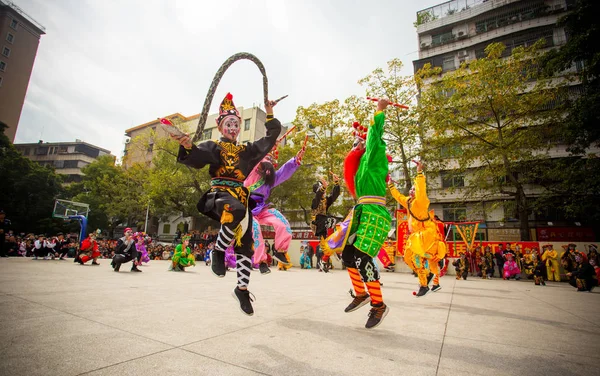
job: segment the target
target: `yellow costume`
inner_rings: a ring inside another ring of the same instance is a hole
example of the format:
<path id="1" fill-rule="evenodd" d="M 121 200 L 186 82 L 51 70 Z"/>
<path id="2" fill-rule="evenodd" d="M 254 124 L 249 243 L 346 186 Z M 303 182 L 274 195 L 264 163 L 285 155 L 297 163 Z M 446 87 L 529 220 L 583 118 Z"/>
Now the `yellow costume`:
<path id="1" fill-rule="evenodd" d="M 558 252 L 552 248 L 552 245 L 544 245 L 543 247 L 544 251 L 541 257 L 542 261 L 545 262 L 546 267 L 547 271 L 547 275 L 548 281 L 556 281 L 560 282 L 560 270 L 558 258 Z"/>
<path id="2" fill-rule="evenodd" d="M 406 196 L 400 193 L 393 183 L 389 183 L 388 187 L 395 200 L 409 212 L 408 224 L 409 236 L 405 244 L 404 259 L 411 269 L 417 273 L 419 280 L 420 286 L 427 286 L 427 278 L 430 272 L 435 275 L 439 275 L 438 261 L 444 258 L 447 251 L 446 246 L 436 224 L 433 219 L 433 211 L 429 212 L 429 207 L 430 201 L 427 196 L 426 187 L 426 180 L 423 173 L 419 172 L 416 177 L 414 182 L 415 193 L 414 198 Z"/>

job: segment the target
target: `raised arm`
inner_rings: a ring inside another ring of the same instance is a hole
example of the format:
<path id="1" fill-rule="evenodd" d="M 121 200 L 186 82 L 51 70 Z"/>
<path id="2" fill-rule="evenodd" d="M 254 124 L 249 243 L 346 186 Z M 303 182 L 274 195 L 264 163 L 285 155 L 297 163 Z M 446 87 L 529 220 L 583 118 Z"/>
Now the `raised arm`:
<path id="1" fill-rule="evenodd" d="M 327 198 L 327 210 L 332 205 L 339 196 L 341 191 L 340 187 L 339 180 L 334 180 L 334 186 L 331 193 Z"/>
<path id="2" fill-rule="evenodd" d="M 275 179 L 273 187 L 277 186 L 281 184 L 290 178 L 296 172 L 300 165 L 297 161 L 296 157 L 293 157 L 283 165 L 276 171 L 275 175 Z"/>
<path id="3" fill-rule="evenodd" d="M 253 143 L 248 143 L 247 145 L 249 153 L 248 155 L 250 164 L 254 165 L 264 158 L 269 151 L 275 146 L 278 137 L 281 132 L 282 126 L 278 119 L 274 118 L 273 111 L 273 107 L 278 103 L 274 101 L 265 101 L 266 121 L 265 125 L 267 132 L 266 136 Z"/>
<path id="4" fill-rule="evenodd" d="M 207 165 L 219 163 L 219 153 L 217 149 L 217 144 L 210 140 L 201 143 L 196 146 L 191 144 L 190 149 L 183 145 L 180 145 L 177 161 L 185 165 L 198 169 L 200 169 Z"/>
<path id="5" fill-rule="evenodd" d="M 405 208 L 408 208 L 408 201 L 409 197 L 402 194 L 397 188 L 394 183 L 390 181 L 388 184 L 388 188 L 392 196 L 399 204 Z"/>

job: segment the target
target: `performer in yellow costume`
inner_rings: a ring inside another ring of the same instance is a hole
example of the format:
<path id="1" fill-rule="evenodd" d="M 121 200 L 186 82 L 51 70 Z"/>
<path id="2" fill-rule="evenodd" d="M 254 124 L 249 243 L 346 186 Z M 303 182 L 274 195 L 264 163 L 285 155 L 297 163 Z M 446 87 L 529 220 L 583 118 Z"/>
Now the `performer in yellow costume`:
<path id="1" fill-rule="evenodd" d="M 408 222 L 409 236 L 405 244 L 404 256 L 404 260 L 418 276 L 420 288 L 416 296 L 418 297 L 423 296 L 429 292 L 428 279 L 428 274 L 439 275 L 438 261 L 444 258 L 447 251 L 446 246 L 434 220 L 433 211 L 429 212 L 429 207 L 430 201 L 427 195 L 426 188 L 426 179 L 422 169 L 422 164 L 415 161 L 417 165 L 417 175 L 415 179 L 413 187 L 408 196 L 402 195 L 391 181 L 388 187 L 392 195 L 400 205 L 407 209 L 409 216 Z"/>
<path id="2" fill-rule="evenodd" d="M 553 249 L 553 244 L 546 244 L 542 246 L 543 252 L 541 258 L 543 262 L 545 262 L 546 267 L 547 271 L 547 277 L 548 281 L 555 281 L 560 282 L 561 278 L 560 277 L 560 270 L 558 258 L 558 252 Z"/>

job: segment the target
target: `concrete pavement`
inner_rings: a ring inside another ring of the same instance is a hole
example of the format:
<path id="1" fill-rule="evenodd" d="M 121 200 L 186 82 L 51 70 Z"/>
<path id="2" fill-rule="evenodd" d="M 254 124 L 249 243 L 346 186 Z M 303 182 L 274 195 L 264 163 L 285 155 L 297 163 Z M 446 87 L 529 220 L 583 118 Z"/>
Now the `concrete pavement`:
<path id="1" fill-rule="evenodd" d="M 153 261 L 142 269 L 144 273 L 130 273 L 126 263 L 117 274 L 109 267 L 109 260 L 100 260 L 101 267 L 81 266 L 70 261 L 52 261 L 12 258 L 0 260 L 0 375 L 359 375 L 599 375 L 600 351 L 600 289 L 590 293 L 578 293 L 566 283 L 550 283 L 545 287 L 534 286 L 533 282 L 471 279 L 459 282 L 449 275 L 441 279 L 442 290 L 418 299 L 411 294 L 417 290 L 417 280 L 410 274 L 384 272 L 382 276 L 384 301 L 392 308 L 383 323 L 373 330 L 364 329 L 369 306 L 352 313 L 342 312 L 351 299 L 348 293 L 351 285 L 346 271 L 336 270 L 326 274 L 297 268 L 284 272 L 275 270 L 269 275 L 251 274 L 250 291 L 256 296 L 254 317 L 243 316 L 231 294 L 236 282 L 235 271 L 217 279 L 203 263 L 185 273 L 167 272 L 168 261 Z"/>

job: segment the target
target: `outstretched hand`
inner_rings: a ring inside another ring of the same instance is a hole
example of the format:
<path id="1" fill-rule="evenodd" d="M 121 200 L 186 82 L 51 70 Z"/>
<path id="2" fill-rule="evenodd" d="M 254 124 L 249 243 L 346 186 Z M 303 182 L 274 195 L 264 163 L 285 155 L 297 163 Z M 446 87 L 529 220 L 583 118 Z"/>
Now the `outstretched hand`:
<path id="1" fill-rule="evenodd" d="M 265 108 L 267 115 L 273 115 L 273 108 L 277 103 L 277 102 L 272 100 L 268 100 L 266 101 L 265 102 Z"/>
<path id="2" fill-rule="evenodd" d="M 415 160 L 411 160 L 416 164 L 417 168 L 417 173 L 422 173 L 423 171 L 423 166 L 422 162 Z"/>
<path id="3" fill-rule="evenodd" d="M 192 142 L 189 136 L 189 134 L 184 134 L 186 135 L 178 136 L 170 135 L 171 138 L 177 141 L 181 145 L 185 148 L 190 149 L 192 146 Z"/>
<path id="4" fill-rule="evenodd" d="M 338 183 L 340 179 L 338 176 L 331 171 L 330 172 L 331 176 L 332 174 L 333 181 L 334 183 Z"/>
<path id="5" fill-rule="evenodd" d="M 306 150 L 306 148 L 304 147 L 300 149 L 296 155 L 296 162 L 299 166 L 302 162 L 302 160 Z"/>
<path id="6" fill-rule="evenodd" d="M 378 103 L 377 107 L 377 111 L 382 111 L 386 109 L 390 103 L 389 99 L 385 98 L 381 98 L 377 103 Z"/>

